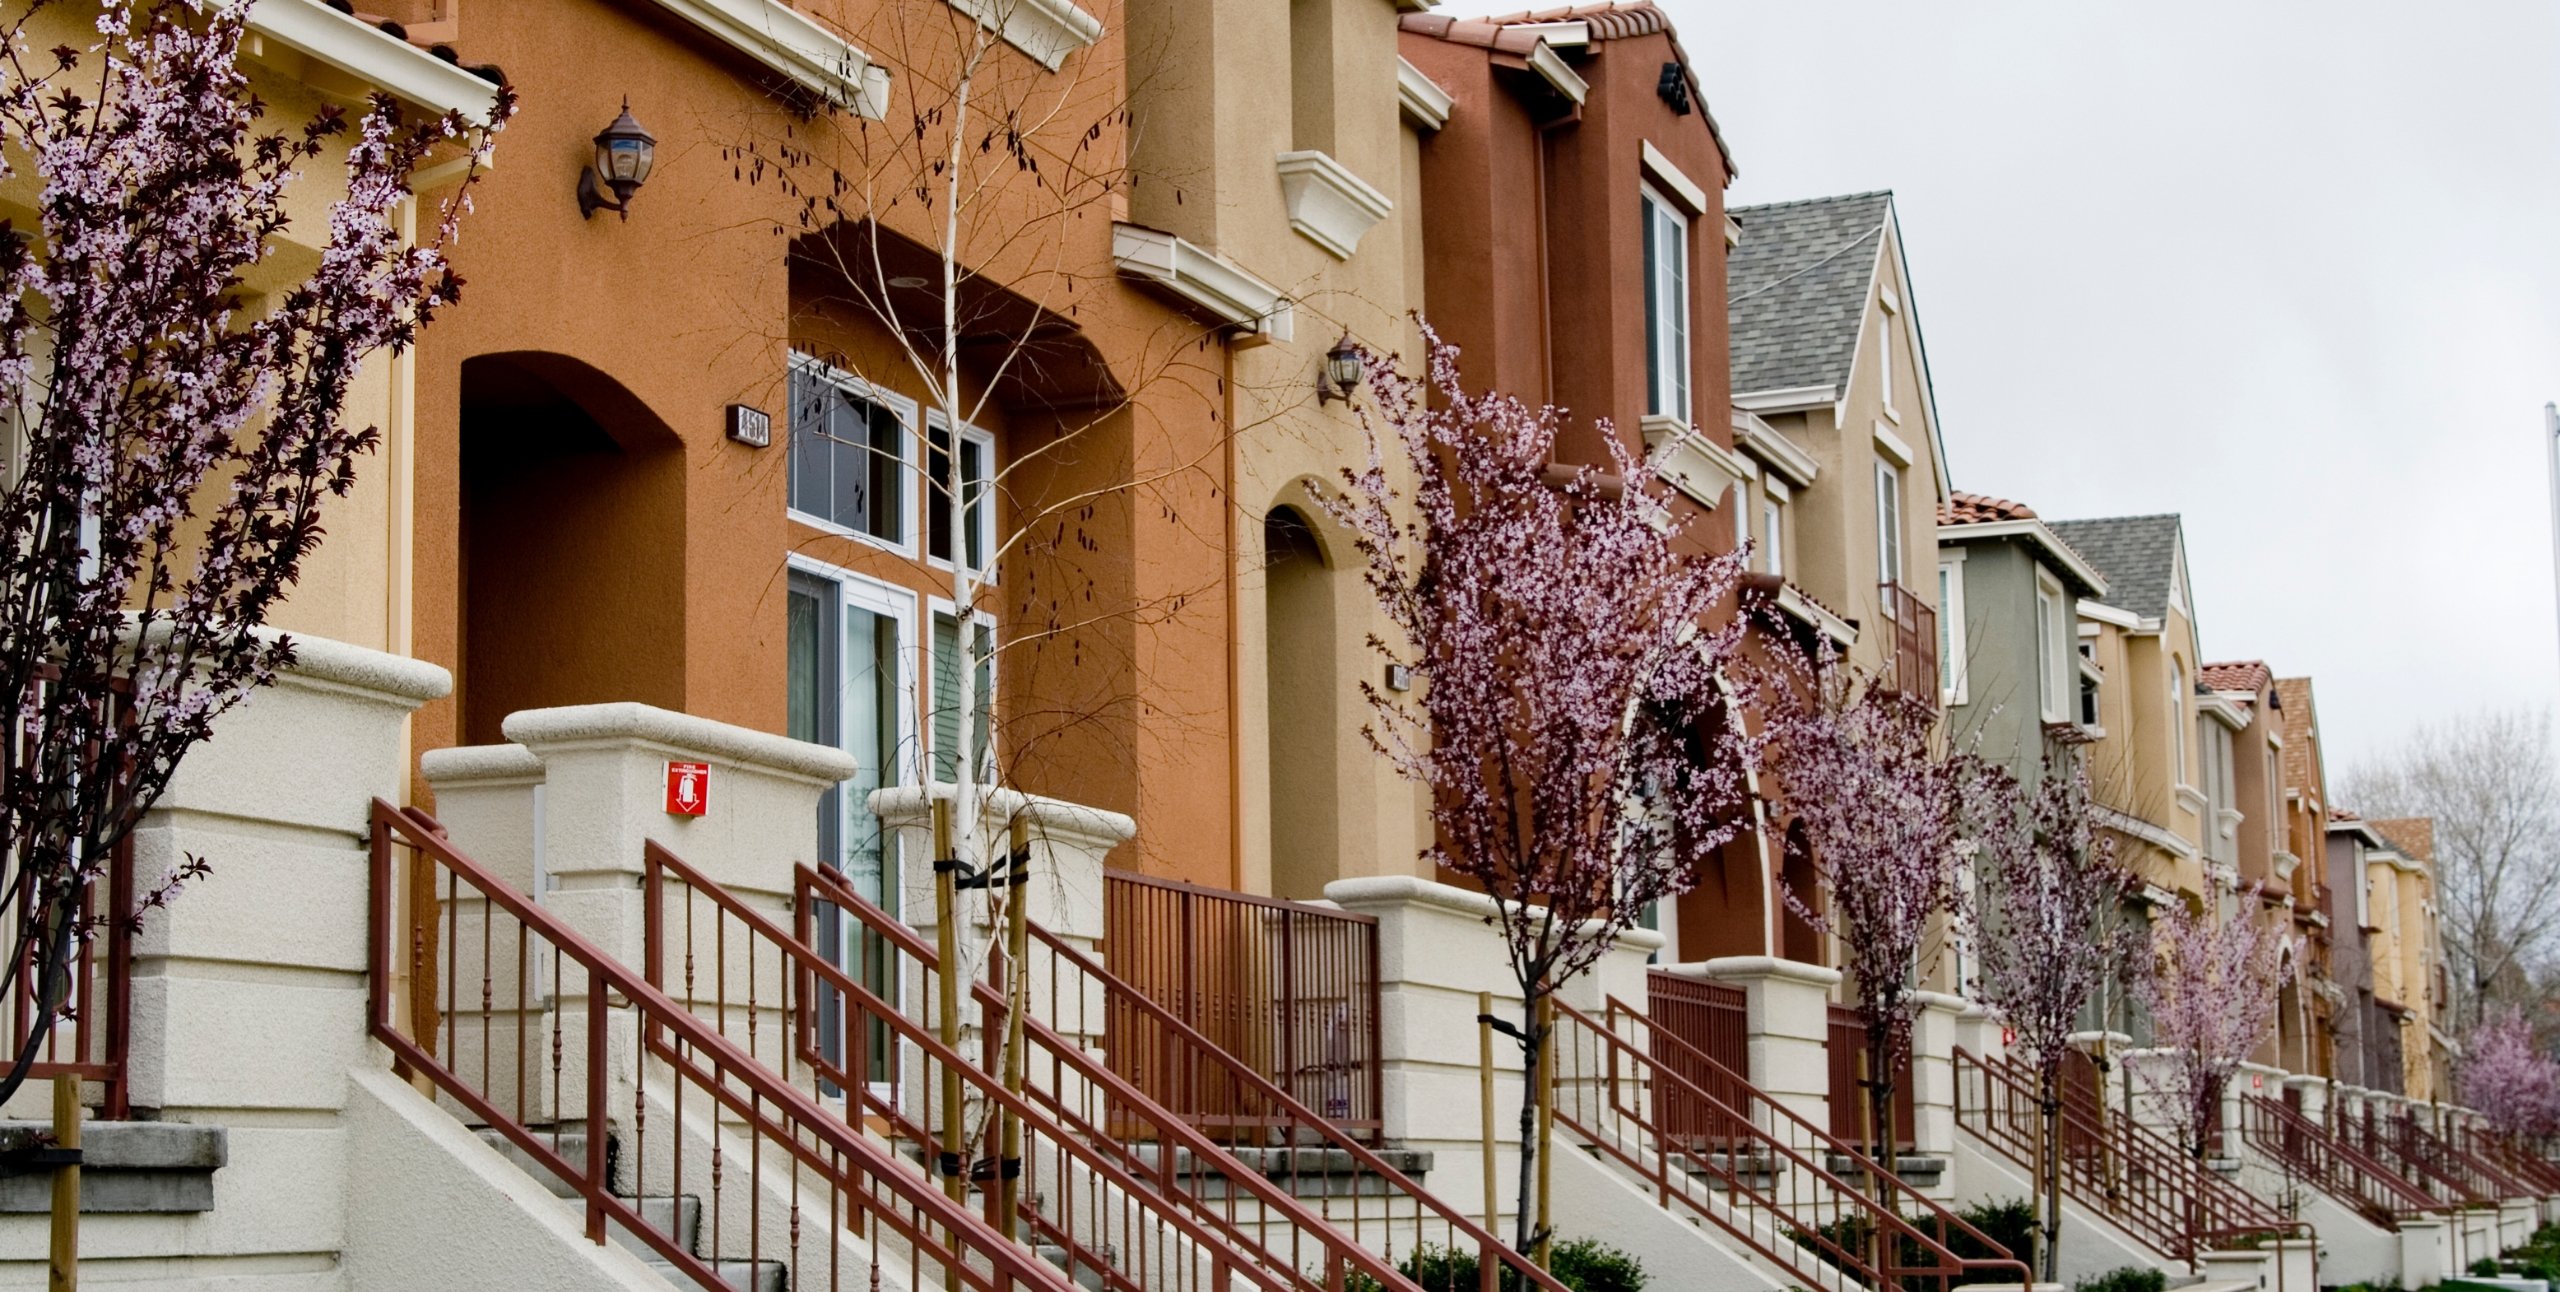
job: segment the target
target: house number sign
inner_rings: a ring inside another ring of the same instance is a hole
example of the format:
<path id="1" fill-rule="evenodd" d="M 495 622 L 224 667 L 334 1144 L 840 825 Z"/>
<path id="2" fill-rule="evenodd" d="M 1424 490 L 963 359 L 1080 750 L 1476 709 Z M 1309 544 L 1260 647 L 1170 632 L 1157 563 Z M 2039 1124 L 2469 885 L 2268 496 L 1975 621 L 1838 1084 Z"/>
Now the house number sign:
<path id="1" fill-rule="evenodd" d="M 772 422 L 769 414 L 755 407 L 733 403 L 726 407 L 726 434 L 729 439 L 751 447 L 763 448 L 770 446 L 772 435 Z"/>
<path id="2" fill-rule="evenodd" d="M 708 763 L 671 761 L 666 764 L 665 793 L 665 811 L 671 815 L 698 817 L 706 815 L 711 768 Z"/>

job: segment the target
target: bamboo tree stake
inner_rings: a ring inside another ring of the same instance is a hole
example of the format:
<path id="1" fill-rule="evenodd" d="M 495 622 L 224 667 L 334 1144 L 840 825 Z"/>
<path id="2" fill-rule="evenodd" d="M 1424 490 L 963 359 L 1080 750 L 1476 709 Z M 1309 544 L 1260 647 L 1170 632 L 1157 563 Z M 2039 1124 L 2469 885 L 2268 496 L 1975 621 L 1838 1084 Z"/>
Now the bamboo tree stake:
<path id="1" fill-rule="evenodd" d="M 73 1156 L 71 1161 L 56 1168 L 52 1184 L 48 1292 L 73 1292 L 78 1282 L 78 1249 L 81 1170 L 76 1157 L 81 1145 L 81 1106 L 79 1100 L 79 1077 L 68 1073 L 55 1075 L 53 1094 L 53 1131 L 57 1147 Z"/>
<path id="2" fill-rule="evenodd" d="M 955 914 L 955 884 L 950 803 L 938 799 L 931 804 L 939 965 L 938 1006 L 940 1038 L 948 1052 L 957 1054 L 960 1041 L 958 976 L 960 961 Z M 941 1083 L 941 1167 L 946 1195 L 956 1202 L 965 1200 L 967 1184 L 961 1160 L 963 1136 L 960 1075 L 955 1065 L 944 1064 Z"/>
<path id="3" fill-rule="evenodd" d="M 1488 1233 L 1500 1233 L 1499 1214 L 1499 1190 L 1496 1139 L 1494 1036 L 1492 1021 L 1493 997 L 1489 991 L 1479 991 L 1478 998 L 1479 1049 L 1484 1207 L 1484 1226 Z"/>

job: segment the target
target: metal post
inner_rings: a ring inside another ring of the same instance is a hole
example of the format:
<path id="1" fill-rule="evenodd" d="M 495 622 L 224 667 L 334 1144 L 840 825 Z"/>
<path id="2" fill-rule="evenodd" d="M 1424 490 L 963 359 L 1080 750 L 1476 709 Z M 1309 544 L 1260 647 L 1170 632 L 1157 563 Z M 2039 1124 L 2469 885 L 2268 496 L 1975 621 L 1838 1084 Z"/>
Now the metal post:
<path id="1" fill-rule="evenodd" d="M 1491 1233 L 1500 1233 L 1498 1173 L 1496 1145 L 1495 1078 L 1492 1014 L 1493 1000 L 1490 992 L 1480 991 L 1478 995 L 1478 1013 L 1484 1209 L 1484 1228 Z"/>
<path id="2" fill-rule="evenodd" d="M 78 1248 L 81 1170 L 76 1157 L 81 1146 L 81 1106 L 79 1100 L 79 1077 L 64 1072 L 53 1078 L 53 1131 L 57 1147 L 71 1156 L 69 1161 L 56 1168 L 52 1184 L 50 1247 L 48 1289 L 52 1292 L 72 1292 L 78 1284 Z"/>
<path id="3" fill-rule="evenodd" d="M 938 1019 L 940 1038 L 947 1052 L 957 1054 L 960 1038 L 958 977 L 961 963 L 956 926 L 953 826 L 949 801 L 936 799 L 932 804 L 932 817 L 938 961 Z M 962 1156 L 963 1139 L 961 1078 L 956 1066 L 944 1063 L 941 1084 L 941 1172 L 945 1194 L 955 1202 L 965 1200 L 967 1181 Z"/>
<path id="4" fill-rule="evenodd" d="M 1025 1090 L 1025 1018 L 1029 1000 L 1027 898 L 1030 882 L 1028 825 L 1018 819 L 1011 826 L 1006 924 L 1006 1018 L 1003 1081 L 1008 1092 L 1019 1098 Z M 1019 1234 L 1019 1181 L 1024 1150 L 1022 1121 L 1017 1111 L 1009 1106 L 1003 1114 L 999 1168 L 1000 1210 L 1008 1235 Z"/>

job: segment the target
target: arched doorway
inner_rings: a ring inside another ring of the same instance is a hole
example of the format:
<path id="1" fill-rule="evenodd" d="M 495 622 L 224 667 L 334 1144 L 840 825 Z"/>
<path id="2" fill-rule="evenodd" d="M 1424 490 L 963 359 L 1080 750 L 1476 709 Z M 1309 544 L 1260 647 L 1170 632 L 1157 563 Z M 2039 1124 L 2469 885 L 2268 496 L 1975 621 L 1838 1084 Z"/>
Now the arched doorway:
<path id="1" fill-rule="evenodd" d="M 1321 897 L 1325 883 L 1340 876 L 1337 716 L 1341 703 L 1335 656 L 1337 640 L 1330 574 L 1320 542 L 1305 515 L 1285 505 L 1269 511 L 1264 525 L 1267 716 L 1272 883 L 1276 897 L 1305 899 Z"/>
<path id="2" fill-rule="evenodd" d="M 504 717 L 525 708 L 634 700 L 683 709 L 684 524 L 682 458 L 674 431 L 618 383 L 580 361 L 547 352 L 475 356 L 462 366 L 461 418 L 460 660 L 455 689 L 464 744 L 499 743 Z"/>

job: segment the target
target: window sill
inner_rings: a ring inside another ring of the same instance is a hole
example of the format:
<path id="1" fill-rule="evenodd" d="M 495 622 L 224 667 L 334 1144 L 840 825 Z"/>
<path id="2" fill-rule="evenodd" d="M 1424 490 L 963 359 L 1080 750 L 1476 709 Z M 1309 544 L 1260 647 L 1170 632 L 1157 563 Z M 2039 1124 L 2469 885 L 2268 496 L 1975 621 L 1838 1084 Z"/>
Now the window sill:
<path id="1" fill-rule="evenodd" d="M 1640 427 L 1645 447 L 1655 464 L 1656 474 L 1710 512 L 1730 500 L 1733 488 L 1747 477 L 1742 463 L 1724 449 L 1694 431 L 1686 421 L 1674 416 L 1655 414 L 1642 417 Z"/>
<path id="2" fill-rule="evenodd" d="M 1275 160 L 1291 227 L 1338 259 L 1349 260 L 1363 235 L 1392 212 L 1391 199 L 1322 151 L 1305 150 L 1279 153 Z"/>
<path id="3" fill-rule="evenodd" d="M 911 559 L 918 557 L 918 548 L 914 542 L 899 542 L 845 526 L 814 514 L 786 508 L 787 518 L 820 533 L 849 540 Z"/>
<path id="4" fill-rule="evenodd" d="M 2180 784 L 2175 787 L 2175 798 L 2178 805 L 2200 816 L 2204 813 L 2209 805 L 2206 797 L 2200 789 L 2189 785 Z"/>

